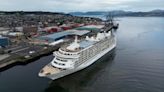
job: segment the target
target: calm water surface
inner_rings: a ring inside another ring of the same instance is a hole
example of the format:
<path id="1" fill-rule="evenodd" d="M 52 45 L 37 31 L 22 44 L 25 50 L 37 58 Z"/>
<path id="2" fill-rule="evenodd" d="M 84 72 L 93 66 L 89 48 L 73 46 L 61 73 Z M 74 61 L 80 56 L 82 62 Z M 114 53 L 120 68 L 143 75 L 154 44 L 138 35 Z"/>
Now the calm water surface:
<path id="1" fill-rule="evenodd" d="M 164 18 L 160 18 L 150 17 L 146 18 L 138 17 L 128 17 L 124 18 L 119 18 L 120 28 L 116 31 L 118 43 L 116 49 L 110 53 L 109 53 L 95 63 L 91 66 L 81 71 L 65 77 L 54 81 L 44 78 L 39 78 L 37 74 L 42 67 L 53 59 L 52 55 L 41 58 L 38 60 L 29 64 L 22 66 L 23 65 L 18 65 L 4 71 L 0 72 L 0 92 L 164 92 Z"/>

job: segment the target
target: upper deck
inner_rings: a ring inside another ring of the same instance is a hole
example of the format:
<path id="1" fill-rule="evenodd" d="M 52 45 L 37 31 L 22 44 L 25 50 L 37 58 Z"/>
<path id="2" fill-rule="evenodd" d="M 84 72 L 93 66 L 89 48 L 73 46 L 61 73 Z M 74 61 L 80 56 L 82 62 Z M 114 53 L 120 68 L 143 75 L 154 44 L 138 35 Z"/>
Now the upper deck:
<path id="1" fill-rule="evenodd" d="M 107 38 L 111 37 L 111 32 L 106 32 L 102 33 L 96 33 L 98 34 L 91 37 L 86 36 L 85 40 L 84 38 L 79 41 L 78 40 L 76 36 L 75 39 L 72 43 L 68 44 L 67 44 L 63 46 L 59 49 L 59 52 L 64 52 L 65 55 L 65 53 L 68 54 L 77 54 L 84 49 L 95 44 L 96 43 L 100 42 Z"/>
<path id="2" fill-rule="evenodd" d="M 68 52 L 69 53 L 73 53 L 71 54 L 76 53 L 77 53 L 86 48 L 94 44 L 95 43 L 97 42 L 84 40 L 82 41 L 81 41 L 77 44 L 79 44 L 79 48 L 78 48 L 74 50 L 70 50 L 66 48 L 70 45 L 67 45 L 63 46 L 58 50 L 61 51 L 59 50 L 63 51 L 67 53 Z"/>
<path id="3" fill-rule="evenodd" d="M 88 47 L 94 44 L 96 42 L 92 41 L 85 40 L 83 41 L 82 41 L 78 44 L 80 44 L 80 48 L 84 48 L 83 49 Z"/>

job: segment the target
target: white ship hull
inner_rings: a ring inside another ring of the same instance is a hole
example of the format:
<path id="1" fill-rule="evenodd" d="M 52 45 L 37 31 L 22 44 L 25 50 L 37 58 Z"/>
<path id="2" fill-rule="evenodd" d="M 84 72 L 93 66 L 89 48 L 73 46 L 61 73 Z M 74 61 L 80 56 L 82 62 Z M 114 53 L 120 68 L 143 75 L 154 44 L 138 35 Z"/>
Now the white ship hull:
<path id="1" fill-rule="evenodd" d="M 53 80 L 63 77 L 72 73 L 76 72 L 85 68 L 89 66 L 99 59 L 100 58 L 112 50 L 116 47 L 116 38 L 114 38 L 114 40 L 113 44 L 110 45 L 110 47 L 104 50 L 98 54 L 88 60 L 84 63 L 77 67 L 78 68 L 63 71 L 62 72 L 51 75 L 44 76 L 47 77 Z"/>

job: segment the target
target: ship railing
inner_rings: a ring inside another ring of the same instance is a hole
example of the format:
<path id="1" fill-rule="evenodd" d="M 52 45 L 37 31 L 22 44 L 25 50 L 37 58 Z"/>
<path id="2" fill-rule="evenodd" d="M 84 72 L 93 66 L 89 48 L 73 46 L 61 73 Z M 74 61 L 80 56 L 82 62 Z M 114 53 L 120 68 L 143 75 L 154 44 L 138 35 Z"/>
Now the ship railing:
<path id="1" fill-rule="evenodd" d="M 77 52 L 67 52 L 69 51 L 64 48 L 60 48 L 59 51 L 60 52 L 63 54 L 67 54 L 76 55 L 79 53 Z"/>
<path id="2" fill-rule="evenodd" d="M 52 54 L 54 54 L 54 56 L 65 58 L 79 58 L 79 55 L 66 55 L 62 54 L 57 51 L 56 51 Z"/>
<path id="3" fill-rule="evenodd" d="M 63 45 L 60 49 L 66 52 L 71 53 L 75 53 L 79 52 L 82 48 L 78 48 L 74 50 L 69 50 L 65 48 L 67 48 L 66 44 L 64 47 Z"/>

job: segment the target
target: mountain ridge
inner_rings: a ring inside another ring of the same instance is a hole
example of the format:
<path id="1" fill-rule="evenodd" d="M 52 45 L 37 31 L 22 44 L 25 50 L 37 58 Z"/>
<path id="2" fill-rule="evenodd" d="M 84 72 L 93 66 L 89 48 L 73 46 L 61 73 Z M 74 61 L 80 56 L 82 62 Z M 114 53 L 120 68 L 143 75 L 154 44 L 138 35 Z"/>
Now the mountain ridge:
<path id="1" fill-rule="evenodd" d="M 156 9 L 157 10 L 147 11 L 149 12 L 137 11 L 138 12 L 130 11 L 119 10 L 109 11 L 97 11 L 83 12 L 70 12 L 69 14 L 76 16 L 85 15 L 103 15 L 110 14 L 116 17 L 132 16 L 139 16 L 144 17 L 153 16 L 164 17 L 164 10 Z"/>

